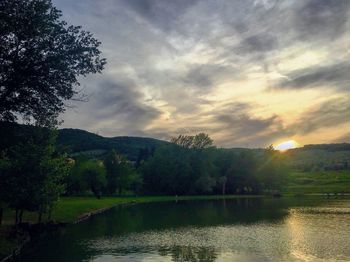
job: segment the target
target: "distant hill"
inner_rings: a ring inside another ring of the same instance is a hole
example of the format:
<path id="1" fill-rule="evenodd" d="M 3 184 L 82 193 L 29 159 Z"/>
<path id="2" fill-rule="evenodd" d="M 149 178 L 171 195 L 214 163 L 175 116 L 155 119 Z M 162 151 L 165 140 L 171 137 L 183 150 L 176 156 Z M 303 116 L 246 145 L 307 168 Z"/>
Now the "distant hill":
<path id="1" fill-rule="evenodd" d="M 298 170 L 305 171 L 311 171 L 334 170 L 346 170 L 350 169 L 350 143 L 340 143 L 338 144 L 316 144 L 306 145 L 302 147 L 290 150 L 287 153 L 289 156 L 291 166 Z"/>
<path id="2" fill-rule="evenodd" d="M 114 148 L 117 152 L 126 156 L 131 160 L 136 160 L 141 149 L 147 149 L 152 150 L 160 146 L 167 144 L 168 142 L 152 138 L 120 136 L 122 137 L 104 137 L 84 130 L 76 129 L 60 129 L 58 132 L 57 145 L 67 148 L 71 154 L 77 154 L 100 155 Z M 350 169 L 350 143 L 343 143 L 341 144 L 320 144 L 306 145 L 303 147 L 290 150 L 286 153 L 290 158 L 290 165 L 301 170 L 316 170 L 339 169 Z M 20 138 L 26 137 L 26 132 L 32 130 L 33 126 L 14 124 L 15 123 L 0 122 L 0 151 L 15 143 Z M 232 148 L 222 150 L 232 150 L 239 153 L 248 150 L 261 151 L 261 149 Z"/>
<path id="3" fill-rule="evenodd" d="M 99 155 L 104 153 L 108 150 L 114 149 L 119 153 L 124 155 L 131 160 L 136 160 L 141 149 L 145 149 L 152 150 L 160 146 L 168 143 L 168 142 L 152 138 L 136 137 L 129 137 L 125 136 L 108 138 L 109 137 L 103 137 L 87 131 L 78 129 L 58 129 L 58 136 L 56 141 L 57 145 L 66 148 L 70 154 L 76 154 Z M 38 127 L 32 126 L 0 121 L 0 151 L 5 149 L 12 145 L 17 143 L 17 142 L 25 140 L 31 130 Z"/>
<path id="4" fill-rule="evenodd" d="M 332 144 L 314 144 L 304 145 L 303 147 L 294 149 L 295 150 L 303 150 L 301 151 L 308 150 L 323 150 L 332 152 L 339 151 L 350 151 L 350 143 L 336 143 Z"/>
<path id="5" fill-rule="evenodd" d="M 140 150 L 146 148 L 150 149 L 154 149 L 169 142 L 152 138 L 123 136 L 117 137 L 104 137 L 84 130 L 76 129 L 60 129 L 58 134 L 57 141 L 57 145 L 61 146 L 65 146 L 69 148 L 72 153 L 78 153 L 95 154 L 93 153 L 99 154 L 104 152 L 108 150 L 115 149 L 118 153 L 126 155 L 130 160 L 136 160 Z"/>

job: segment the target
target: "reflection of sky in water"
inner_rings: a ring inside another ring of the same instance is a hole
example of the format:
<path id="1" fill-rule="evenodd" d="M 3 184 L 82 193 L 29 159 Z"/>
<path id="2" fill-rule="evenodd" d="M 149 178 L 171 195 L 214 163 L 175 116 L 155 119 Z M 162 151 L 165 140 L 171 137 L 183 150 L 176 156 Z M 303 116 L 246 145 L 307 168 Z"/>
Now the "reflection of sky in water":
<path id="1" fill-rule="evenodd" d="M 92 261 L 234 261 L 350 261 L 350 251 L 348 247 L 350 243 L 350 201 L 340 201 L 325 207 L 291 208 L 289 214 L 284 221 L 273 223 L 266 222 L 251 224 L 242 224 L 222 226 L 196 227 L 185 227 L 173 229 L 147 231 L 106 238 L 98 238 L 81 243 L 85 248 L 93 250 L 95 254 L 103 254 L 95 256 Z"/>

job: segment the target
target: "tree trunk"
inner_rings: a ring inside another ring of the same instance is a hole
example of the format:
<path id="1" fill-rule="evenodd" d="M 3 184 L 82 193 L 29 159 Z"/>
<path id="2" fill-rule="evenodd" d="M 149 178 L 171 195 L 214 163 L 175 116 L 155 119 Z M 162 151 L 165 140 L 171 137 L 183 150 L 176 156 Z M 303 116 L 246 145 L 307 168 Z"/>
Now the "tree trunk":
<path id="1" fill-rule="evenodd" d="M 42 213 L 43 212 L 39 211 L 38 216 L 38 223 L 41 223 L 42 219 Z"/>
<path id="2" fill-rule="evenodd" d="M 15 212 L 15 225 L 19 224 L 18 223 L 18 212 L 19 214 L 18 209 L 16 209 Z"/>
<path id="3" fill-rule="evenodd" d="M 223 182 L 222 191 L 222 195 L 225 195 L 226 191 L 226 181 Z"/>
<path id="4" fill-rule="evenodd" d="M 22 208 L 19 213 L 19 223 L 22 223 L 22 219 L 24 210 Z"/>
<path id="5" fill-rule="evenodd" d="M 48 221 L 50 221 L 52 216 L 52 209 L 50 206 L 48 213 Z"/>
<path id="6" fill-rule="evenodd" d="M 3 213 L 3 209 L 1 206 L 0 211 L 0 227 L 2 225 Z"/>

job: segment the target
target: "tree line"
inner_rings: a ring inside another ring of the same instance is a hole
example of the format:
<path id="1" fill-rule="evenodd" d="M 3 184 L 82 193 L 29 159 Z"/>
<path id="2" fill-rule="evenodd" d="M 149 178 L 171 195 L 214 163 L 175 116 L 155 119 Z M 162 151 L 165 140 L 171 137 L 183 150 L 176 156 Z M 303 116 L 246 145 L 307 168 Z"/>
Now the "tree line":
<path id="1" fill-rule="evenodd" d="M 148 195 L 187 195 L 210 194 L 256 194 L 280 189 L 284 182 L 286 170 L 284 155 L 270 147 L 261 151 L 244 149 L 239 152 L 227 149 L 213 147 L 213 141 L 207 134 L 201 133 L 194 136 L 182 135 L 171 139 L 171 143 L 159 147 L 155 149 L 141 149 L 137 161 L 131 162 L 125 157 L 112 150 L 100 158 L 89 158 L 85 156 L 77 156 L 74 160 L 74 165 L 67 178 L 67 195 L 77 195 L 92 194 L 99 198 L 105 195 L 139 194 Z"/>
<path id="2" fill-rule="evenodd" d="M 32 128 L 23 133 L 16 136 L 16 143 L 3 151 L 0 160 L 0 200 L 3 204 L 15 210 L 15 223 L 22 222 L 23 211 L 38 212 L 38 222 L 45 213 L 50 220 L 52 210 L 61 195 L 70 196 L 85 196 L 92 195 L 98 198 L 105 196 L 130 195 L 187 195 L 210 194 L 257 194 L 280 189 L 284 181 L 285 167 L 283 155 L 271 147 L 260 151 L 245 149 L 239 152 L 212 146 L 212 141 L 209 136 L 203 133 L 193 136 L 180 136 L 171 140 L 173 142 L 154 149 L 141 149 L 137 161 L 131 161 L 122 155 L 113 150 L 98 158 L 93 158 L 82 155 L 73 157 L 69 157 L 65 152 L 55 147 L 55 140 L 56 132 L 46 128 Z"/>

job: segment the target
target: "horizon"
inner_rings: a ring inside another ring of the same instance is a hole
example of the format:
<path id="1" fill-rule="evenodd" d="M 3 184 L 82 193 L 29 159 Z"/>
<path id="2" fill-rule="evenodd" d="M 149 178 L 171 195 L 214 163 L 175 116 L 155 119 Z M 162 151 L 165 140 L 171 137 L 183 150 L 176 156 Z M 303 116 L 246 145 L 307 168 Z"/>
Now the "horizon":
<path id="1" fill-rule="evenodd" d="M 63 127 L 79 128 L 108 136 L 145 136 L 165 140 L 180 134 L 208 133 L 220 147 L 266 147 L 271 144 L 275 145 L 291 140 L 297 141 L 298 145 L 328 143 L 340 143 L 349 141 L 350 114 L 349 75 L 350 64 L 349 29 L 350 1 L 319 1 L 311 0 L 298 2 L 269 0 L 235 1 L 133 1 L 117 0 L 85 1 L 53 0 L 54 4 L 63 11 L 63 19 L 70 23 L 78 25 L 91 32 L 102 42 L 102 55 L 107 58 L 107 65 L 102 75 L 93 75 L 81 80 L 81 86 L 89 97 L 89 103 L 70 102 L 75 108 L 71 108 L 61 117 L 64 121 Z"/>
<path id="2" fill-rule="evenodd" d="M 105 136 L 98 133 L 94 133 L 83 129 L 76 128 L 62 127 L 63 128 L 58 128 L 58 130 L 62 130 L 66 129 L 77 130 L 86 132 L 105 138 L 121 138 L 125 137 L 132 138 L 153 139 L 171 143 L 171 141 L 161 139 L 149 136 L 133 136 L 127 135 L 109 136 Z M 349 142 L 342 142 L 340 143 L 324 143 L 320 144 L 320 143 L 316 144 L 312 144 L 298 145 L 294 147 L 285 148 L 276 148 L 280 145 L 278 144 L 272 146 L 276 149 L 274 150 L 283 151 L 281 152 L 287 151 L 291 149 L 295 149 L 318 145 L 335 145 L 350 144 Z M 266 149 L 266 147 L 241 147 L 235 146 L 229 147 L 217 146 L 214 140 L 213 145 L 214 146 L 219 148 L 230 149 Z M 287 141 L 285 142 L 289 142 L 291 141 Z M 285 143 L 280 143 L 283 144 Z"/>

